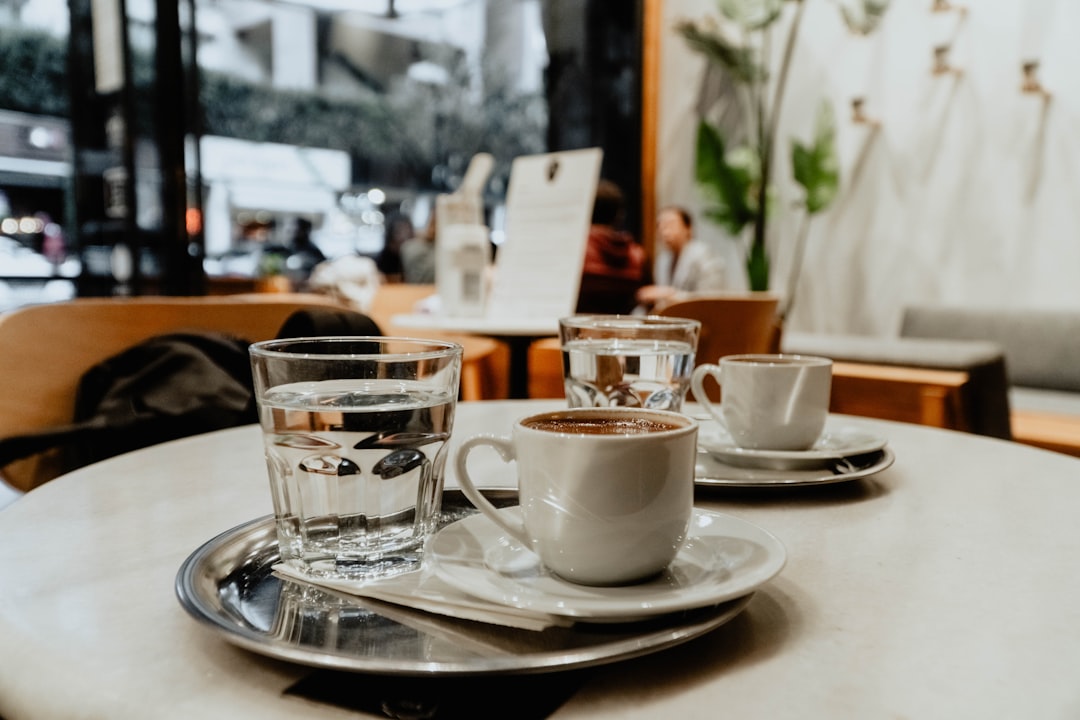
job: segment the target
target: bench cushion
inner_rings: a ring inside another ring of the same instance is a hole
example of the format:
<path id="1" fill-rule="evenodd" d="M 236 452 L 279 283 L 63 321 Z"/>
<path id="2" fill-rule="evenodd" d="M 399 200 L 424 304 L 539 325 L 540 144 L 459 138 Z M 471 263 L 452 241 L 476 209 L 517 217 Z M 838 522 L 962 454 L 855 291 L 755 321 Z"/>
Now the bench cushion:
<path id="1" fill-rule="evenodd" d="M 824 356 L 840 361 L 946 370 L 960 370 L 968 373 L 970 380 L 962 393 L 963 411 L 966 422 L 972 432 L 1005 439 L 1011 438 L 1010 412 L 1004 352 L 1001 347 L 991 341 L 943 340 L 784 332 L 781 342 L 782 352 Z"/>
<path id="2" fill-rule="evenodd" d="M 1000 346 L 1005 353 L 1007 378 L 1013 386 L 1080 392 L 1080 312 L 1061 310 L 969 308 L 941 306 L 913 306 L 905 309 L 900 334 L 907 338 L 942 338 L 990 341 Z"/>

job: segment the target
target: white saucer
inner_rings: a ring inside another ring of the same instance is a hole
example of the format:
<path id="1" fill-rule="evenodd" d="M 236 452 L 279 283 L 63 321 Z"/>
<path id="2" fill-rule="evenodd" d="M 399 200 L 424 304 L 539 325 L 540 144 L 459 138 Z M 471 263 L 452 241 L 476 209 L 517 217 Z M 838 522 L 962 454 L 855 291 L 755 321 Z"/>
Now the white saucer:
<path id="1" fill-rule="evenodd" d="M 777 469 L 796 469 L 821 466 L 829 461 L 875 452 L 885 447 L 887 440 L 871 431 L 853 424 L 847 420 L 841 421 L 829 419 L 821 437 L 810 449 L 789 451 L 748 449 L 737 446 L 721 423 L 714 420 L 700 422 L 698 446 L 723 462 L 731 465 Z"/>
<path id="2" fill-rule="evenodd" d="M 532 552 L 524 548 L 484 515 L 476 514 L 445 527 L 432 539 L 424 556 L 440 579 L 473 596 L 504 605 L 597 622 L 620 622 L 638 620 L 661 614 L 710 606 L 749 594 L 779 573 L 786 563 L 786 550 L 774 536 L 754 524 L 723 514 L 695 508 L 687 543 L 666 571 L 650 581 L 626 586 L 594 587 L 570 583 L 549 573 Z M 519 512 L 515 506 L 501 512 Z"/>
<path id="3" fill-rule="evenodd" d="M 717 486 L 751 488 L 809 486 L 830 484 L 861 479 L 882 472 L 895 462 L 895 454 L 886 446 L 875 452 L 824 461 L 807 467 L 779 469 L 723 462 L 707 452 L 698 452 L 695 470 L 695 485 L 710 487 Z"/>

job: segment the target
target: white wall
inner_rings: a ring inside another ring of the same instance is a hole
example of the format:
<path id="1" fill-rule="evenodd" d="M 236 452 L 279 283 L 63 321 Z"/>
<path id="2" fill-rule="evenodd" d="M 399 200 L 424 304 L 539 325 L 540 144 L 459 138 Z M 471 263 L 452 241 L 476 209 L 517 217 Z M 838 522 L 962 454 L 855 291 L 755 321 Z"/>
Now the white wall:
<path id="1" fill-rule="evenodd" d="M 986 306 L 1080 308 L 1080 83 L 1074 78 L 1080 59 L 1080 3 L 1073 0 L 969 0 L 967 13 L 931 13 L 931 0 L 893 0 L 883 24 L 875 34 L 863 38 L 850 35 L 839 18 L 836 0 L 803 0 L 808 3 L 784 109 L 781 136 L 786 153 L 792 133 L 808 138 L 814 108 L 822 95 L 831 98 L 837 112 L 842 191 L 836 202 L 813 222 L 794 310 L 787 323 L 790 330 L 888 335 L 896 332 L 903 306 L 917 301 Z M 703 204 L 692 177 L 697 91 L 705 65 L 670 28 L 677 18 L 699 18 L 715 12 L 714 0 L 665 0 L 656 202 L 681 202 L 699 210 Z M 776 222 L 773 288 L 782 289 L 794 227 L 794 217 Z M 738 246 L 701 220 L 698 234 L 729 254 L 734 283 L 744 283 Z M 1039 77 L 1053 99 L 1020 92 L 1024 60 L 1040 61 Z M 866 97 L 866 113 L 881 122 L 876 130 L 850 121 L 850 100 L 859 95 Z M 949 60 L 961 73 L 933 74 L 933 47 L 952 41 Z M 796 191 L 786 177 L 780 193 L 789 199 Z"/>

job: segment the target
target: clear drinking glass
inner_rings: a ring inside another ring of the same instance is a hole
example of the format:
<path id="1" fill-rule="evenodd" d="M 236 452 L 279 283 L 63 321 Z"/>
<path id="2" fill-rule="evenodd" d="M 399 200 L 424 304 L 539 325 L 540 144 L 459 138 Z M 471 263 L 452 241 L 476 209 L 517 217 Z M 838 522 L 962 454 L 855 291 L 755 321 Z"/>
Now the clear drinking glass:
<path id="1" fill-rule="evenodd" d="M 565 393 L 570 407 L 621 406 L 680 411 L 689 387 L 700 330 L 700 322 L 690 319 L 652 316 L 576 315 L 559 319 Z"/>
<path id="2" fill-rule="evenodd" d="M 359 579 L 390 576 L 418 568 L 426 538 L 435 530 L 441 506 L 444 468 L 459 388 L 462 348 L 454 343 L 419 339 L 384 337 L 324 337 L 274 340 L 252 344 L 250 353 L 282 561 L 303 573 L 319 577 Z"/>

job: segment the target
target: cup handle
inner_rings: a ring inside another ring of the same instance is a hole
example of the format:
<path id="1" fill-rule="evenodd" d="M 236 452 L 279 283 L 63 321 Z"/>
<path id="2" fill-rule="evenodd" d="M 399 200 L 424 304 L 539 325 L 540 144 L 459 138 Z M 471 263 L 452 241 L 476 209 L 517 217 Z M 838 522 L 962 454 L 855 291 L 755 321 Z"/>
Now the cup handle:
<path id="1" fill-rule="evenodd" d="M 691 378 L 691 388 L 696 401 L 704 406 L 709 413 L 719 421 L 722 417 L 720 407 L 709 399 L 704 388 L 704 381 L 707 376 L 713 377 L 717 382 L 721 384 L 721 366 L 713 364 L 703 364 L 694 368 Z"/>
<path id="2" fill-rule="evenodd" d="M 523 521 L 517 521 L 501 512 L 479 492 L 468 473 L 467 466 L 467 459 L 471 450 L 479 446 L 489 446 L 496 450 L 503 462 L 508 463 L 516 459 L 512 442 L 510 438 L 482 435 L 472 437 L 464 441 L 455 457 L 455 465 L 458 483 L 464 495 L 476 508 L 508 533 L 525 547 L 531 549 L 533 543 L 528 539 Z"/>

